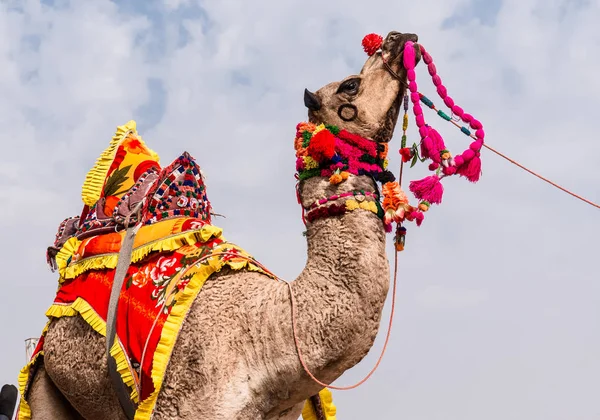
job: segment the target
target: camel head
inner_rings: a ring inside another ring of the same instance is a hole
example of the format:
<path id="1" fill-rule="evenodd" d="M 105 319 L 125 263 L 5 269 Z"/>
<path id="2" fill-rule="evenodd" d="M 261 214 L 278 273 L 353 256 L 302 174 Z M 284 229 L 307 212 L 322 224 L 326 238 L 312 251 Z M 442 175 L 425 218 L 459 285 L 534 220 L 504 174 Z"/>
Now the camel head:
<path id="1" fill-rule="evenodd" d="M 308 111 L 309 121 L 316 124 L 324 123 L 337 126 L 357 135 L 380 142 L 390 142 L 397 121 L 403 96 L 406 90 L 406 70 L 403 65 L 403 52 L 406 41 L 418 42 L 418 37 L 414 34 L 405 34 L 398 32 L 390 32 L 382 43 L 381 51 L 368 58 L 359 74 L 349 76 L 340 81 L 330 83 L 320 89 L 315 93 L 305 90 L 304 101 Z M 417 61 L 422 57 L 417 47 Z"/>

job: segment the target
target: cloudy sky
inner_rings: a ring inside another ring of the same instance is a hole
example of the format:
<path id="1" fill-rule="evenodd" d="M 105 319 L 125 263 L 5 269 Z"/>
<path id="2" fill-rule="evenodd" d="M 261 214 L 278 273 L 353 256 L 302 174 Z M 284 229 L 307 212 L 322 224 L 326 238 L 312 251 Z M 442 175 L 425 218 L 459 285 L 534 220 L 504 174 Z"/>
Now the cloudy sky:
<path id="1" fill-rule="evenodd" d="M 140 132 L 166 165 L 185 149 L 195 156 L 208 178 L 208 193 L 216 211 L 228 217 L 217 221 L 231 240 L 241 245 L 281 276 L 292 280 L 302 269 L 306 255 L 299 209 L 294 196 L 294 126 L 306 116 L 301 93 L 359 71 L 365 58 L 359 43 L 366 33 L 415 32 L 432 55 L 451 95 L 485 124 L 487 143 L 594 201 L 600 202 L 598 119 L 599 114 L 600 8 L 599 0 L 372 0 L 365 2 L 299 0 L 206 0 L 122 1 L 0 0 L 0 259 L 4 272 L 0 297 L 1 345 L 0 383 L 15 383 L 24 359 L 24 338 L 39 335 L 57 285 L 56 276 L 47 270 L 44 254 L 63 218 L 80 213 L 80 187 L 88 169 L 108 143 L 117 125 L 136 118 Z M 334 393 L 340 419 L 479 420 L 590 420 L 600 418 L 600 281 L 598 270 L 599 210 L 573 199 L 484 150 L 482 180 L 477 184 L 449 178 L 443 204 L 431 210 L 421 228 L 409 226 L 406 251 L 400 254 L 399 301 L 390 348 L 379 371 L 358 390 Z M 337 381 L 337 385 L 353 384 L 372 368 L 385 337 L 382 329 L 371 355 Z M 463 150 L 469 142 L 455 129 L 428 113 L 454 152 Z M 432 91 L 423 67 L 416 74 L 425 93 Z M 420 179 L 423 169 L 409 170 L 408 179 Z M 398 163 L 397 153 L 392 153 L 392 166 Z"/>

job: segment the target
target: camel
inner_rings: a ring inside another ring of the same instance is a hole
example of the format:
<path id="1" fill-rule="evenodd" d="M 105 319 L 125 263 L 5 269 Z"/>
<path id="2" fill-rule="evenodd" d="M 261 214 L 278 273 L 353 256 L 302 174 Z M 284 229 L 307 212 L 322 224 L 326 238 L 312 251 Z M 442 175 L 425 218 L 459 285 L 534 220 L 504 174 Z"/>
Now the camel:
<path id="1" fill-rule="evenodd" d="M 223 269 L 209 278 L 191 307 L 175 344 L 153 414 L 153 419 L 299 419 L 305 401 L 324 388 L 309 377 L 300 363 L 292 329 L 290 291 L 287 285 L 258 272 Z M 382 311 L 388 292 L 390 274 L 386 251 L 386 234 L 381 217 L 371 211 L 351 211 L 336 216 L 318 218 L 307 223 L 306 235 L 308 258 L 305 268 L 291 284 L 296 304 L 297 339 L 307 366 L 320 381 L 331 383 L 362 360 L 372 347 L 379 328 Z M 45 337 L 43 358 L 27 393 L 33 419 L 127 419 L 108 376 L 104 336 L 97 333 L 78 315 L 51 320 Z M 326 85 L 314 93 L 306 90 L 304 97 L 310 123 L 332 125 L 383 145 L 391 140 L 407 86 L 402 59 L 405 42 L 418 40 L 416 35 L 389 32 L 380 50 L 367 59 L 360 73 Z M 350 174 L 344 182 L 332 183 L 328 177 L 316 176 L 299 181 L 299 202 L 306 209 L 321 198 L 362 190 L 369 202 L 378 192 L 373 177 Z"/>

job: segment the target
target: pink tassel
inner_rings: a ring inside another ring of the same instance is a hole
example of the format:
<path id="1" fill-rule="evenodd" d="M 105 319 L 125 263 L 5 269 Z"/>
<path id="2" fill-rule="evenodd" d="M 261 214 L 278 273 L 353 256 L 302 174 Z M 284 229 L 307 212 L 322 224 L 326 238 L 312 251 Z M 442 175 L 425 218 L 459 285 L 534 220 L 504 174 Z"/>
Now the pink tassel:
<path id="1" fill-rule="evenodd" d="M 434 129 L 430 127 L 429 132 L 429 137 L 431 138 L 433 145 L 430 151 L 429 157 L 436 163 L 441 163 L 440 152 L 445 149 L 445 145 L 443 139 L 439 133 Z"/>
<path id="2" fill-rule="evenodd" d="M 457 171 L 457 170 L 455 166 L 448 166 L 443 168 L 443 172 L 444 174 L 449 176 L 454 175 Z"/>
<path id="3" fill-rule="evenodd" d="M 439 177 L 437 175 L 433 175 L 418 181 L 411 181 L 409 187 L 410 191 L 414 194 L 416 198 L 431 202 L 429 203 L 439 204 L 442 202 L 443 186 L 440 181 Z"/>
<path id="4" fill-rule="evenodd" d="M 457 171 L 458 174 L 465 177 L 471 182 L 475 183 L 479 180 L 481 171 L 481 162 L 480 157 L 477 155 L 468 162 L 459 168 Z"/>
<path id="5" fill-rule="evenodd" d="M 422 140 L 421 145 L 421 156 L 424 158 L 430 158 L 435 151 L 434 148 L 434 144 L 433 140 L 429 137 L 427 137 Z"/>
<path id="6" fill-rule="evenodd" d="M 414 218 L 416 222 L 417 226 L 421 226 L 422 223 L 424 219 L 424 215 L 423 212 L 419 211 L 417 211 L 414 217 Z"/>
<path id="7" fill-rule="evenodd" d="M 392 224 L 384 224 L 384 226 L 386 233 L 391 233 L 392 231 Z"/>

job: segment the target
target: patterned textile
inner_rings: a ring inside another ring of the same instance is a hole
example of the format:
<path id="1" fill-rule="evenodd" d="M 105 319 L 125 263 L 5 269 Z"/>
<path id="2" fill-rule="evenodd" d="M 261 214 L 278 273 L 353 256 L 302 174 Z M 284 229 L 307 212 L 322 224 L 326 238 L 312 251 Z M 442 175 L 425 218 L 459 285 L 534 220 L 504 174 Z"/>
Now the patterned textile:
<path id="1" fill-rule="evenodd" d="M 150 419 L 175 340 L 188 310 L 209 276 L 227 266 L 235 270 L 243 269 L 261 272 L 273 277 L 253 262 L 253 258 L 240 248 L 227 242 L 221 235 L 221 230 L 199 219 L 169 220 L 156 224 L 136 238 L 135 252 L 150 252 L 146 257 L 130 266 L 120 298 L 116 325 L 117 339 L 111 351 L 117 362 L 118 370 L 131 392 L 131 398 L 139 404 L 135 419 Z M 64 273 L 70 278 L 63 278 L 53 304 L 46 313 L 49 319 L 80 314 L 92 328 L 102 335 L 106 335 L 106 319 L 111 287 L 115 272 L 114 256 L 118 255 L 120 244 L 115 238 L 121 235 L 116 233 L 86 239 L 71 249 L 71 263 L 79 269 L 69 271 L 70 265 L 66 265 Z M 21 371 L 20 383 L 22 395 L 26 395 L 27 387 L 31 378 L 32 368 L 43 354 L 43 341 L 45 329 L 31 362 Z M 22 398 L 18 419 L 30 419 L 30 410 L 26 401 Z M 158 243 L 169 252 L 152 252 L 147 249 Z M 159 237 L 169 230 L 173 233 L 161 241 Z M 96 260 L 93 265 L 84 265 L 89 260 Z M 72 257 L 79 253 L 82 257 L 76 260 Z M 61 253 L 65 256 L 69 252 L 63 249 Z M 143 361 L 142 355 L 148 342 Z M 140 378 L 142 387 L 137 387 Z"/>

